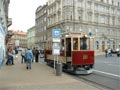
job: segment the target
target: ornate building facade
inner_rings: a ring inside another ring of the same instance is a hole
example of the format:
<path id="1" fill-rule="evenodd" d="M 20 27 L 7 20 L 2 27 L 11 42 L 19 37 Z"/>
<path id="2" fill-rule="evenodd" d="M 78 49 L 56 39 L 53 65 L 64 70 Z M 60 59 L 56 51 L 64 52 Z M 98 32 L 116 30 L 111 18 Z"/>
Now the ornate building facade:
<path id="1" fill-rule="evenodd" d="M 109 48 L 116 49 L 120 43 L 120 1 L 118 0 L 48 0 L 47 15 L 47 30 L 46 35 L 47 33 L 47 39 L 50 39 L 52 36 L 52 29 L 58 28 L 61 29 L 62 33 L 71 32 L 78 32 L 86 34 L 90 35 L 89 34 L 90 31 L 93 34 L 90 36 L 94 38 L 94 50 L 97 52 L 104 52 L 106 48 L 111 47 Z"/>

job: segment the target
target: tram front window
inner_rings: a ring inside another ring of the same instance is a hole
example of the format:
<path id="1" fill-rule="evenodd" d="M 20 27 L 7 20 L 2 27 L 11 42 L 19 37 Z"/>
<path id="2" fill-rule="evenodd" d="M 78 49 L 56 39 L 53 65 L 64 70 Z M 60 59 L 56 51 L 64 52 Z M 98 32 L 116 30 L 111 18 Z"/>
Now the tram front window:
<path id="1" fill-rule="evenodd" d="M 73 38 L 73 50 L 78 50 L 78 38 Z"/>
<path id="2" fill-rule="evenodd" d="M 84 36 L 85 37 L 80 38 L 80 50 L 88 50 L 89 48 L 89 39 L 88 38 Z"/>

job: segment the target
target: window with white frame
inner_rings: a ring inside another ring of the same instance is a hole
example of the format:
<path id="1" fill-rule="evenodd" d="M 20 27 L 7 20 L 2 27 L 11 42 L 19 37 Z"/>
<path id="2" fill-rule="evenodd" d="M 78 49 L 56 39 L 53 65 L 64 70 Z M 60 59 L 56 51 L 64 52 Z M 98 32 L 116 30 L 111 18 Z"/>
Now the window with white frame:
<path id="1" fill-rule="evenodd" d="M 112 0 L 112 5 L 114 5 L 114 0 Z"/>
<path id="2" fill-rule="evenodd" d="M 118 19 L 118 25 L 120 25 L 120 19 Z"/>
<path id="3" fill-rule="evenodd" d="M 107 0 L 108 5 L 109 4 L 109 0 Z"/>
<path id="4" fill-rule="evenodd" d="M 46 22 L 46 17 L 44 17 L 44 21 Z"/>
<path id="5" fill-rule="evenodd" d="M 110 20 L 110 17 L 107 16 L 106 19 L 106 24 L 109 24 Z"/>
<path id="6" fill-rule="evenodd" d="M 98 15 L 95 15 L 95 22 L 99 23 L 98 22 Z"/>
<path id="7" fill-rule="evenodd" d="M 88 21 L 92 21 L 92 14 L 88 14 Z"/>
<path id="8" fill-rule="evenodd" d="M 102 3 L 104 0 L 101 0 Z"/>
<path id="9" fill-rule="evenodd" d="M 95 10 L 98 11 L 98 4 L 95 4 Z"/>
<path id="10" fill-rule="evenodd" d="M 112 18 L 112 25 L 115 25 L 115 18 Z"/>
<path id="11" fill-rule="evenodd" d="M 120 1 L 118 1 L 118 7 L 120 7 Z"/>
<path id="12" fill-rule="evenodd" d="M 64 0 L 64 6 L 72 6 L 73 4 L 73 0 Z"/>
<path id="13" fill-rule="evenodd" d="M 100 11 L 103 12 L 105 11 L 104 5 L 103 7 L 101 4 L 100 9 Z"/>
<path id="14" fill-rule="evenodd" d="M 120 9 L 117 10 L 118 16 L 120 16 Z"/>
<path id="15" fill-rule="evenodd" d="M 82 12 L 78 11 L 78 19 L 81 20 L 82 20 L 83 16 Z"/>
<path id="16" fill-rule="evenodd" d="M 100 23 L 105 23 L 105 18 L 106 17 L 102 16 L 100 18 Z"/>
<path id="17" fill-rule="evenodd" d="M 78 7 L 82 7 L 82 4 L 83 0 L 78 0 Z"/>
<path id="18" fill-rule="evenodd" d="M 97 27 L 95 30 L 96 37 L 99 33 L 99 31 Z"/>
<path id="19" fill-rule="evenodd" d="M 90 10 L 92 9 L 92 4 L 93 3 L 89 2 L 87 4 L 87 9 L 91 9 Z"/>
<path id="20" fill-rule="evenodd" d="M 65 12 L 65 19 L 69 19 L 69 20 L 73 18 L 72 13 L 72 11 L 69 11 Z"/>
<path id="21" fill-rule="evenodd" d="M 111 8 L 111 14 L 114 14 L 114 8 Z"/>
<path id="22" fill-rule="evenodd" d="M 106 7 L 106 13 L 109 13 L 109 7 Z"/>

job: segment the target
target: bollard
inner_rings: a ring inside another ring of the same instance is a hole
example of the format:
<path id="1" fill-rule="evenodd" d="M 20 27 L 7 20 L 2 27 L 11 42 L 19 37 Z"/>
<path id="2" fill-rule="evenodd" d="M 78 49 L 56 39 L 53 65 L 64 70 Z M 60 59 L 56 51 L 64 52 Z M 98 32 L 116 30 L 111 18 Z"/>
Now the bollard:
<path id="1" fill-rule="evenodd" d="M 61 76 L 62 74 L 62 63 L 58 63 L 57 65 L 56 63 L 56 76 Z"/>

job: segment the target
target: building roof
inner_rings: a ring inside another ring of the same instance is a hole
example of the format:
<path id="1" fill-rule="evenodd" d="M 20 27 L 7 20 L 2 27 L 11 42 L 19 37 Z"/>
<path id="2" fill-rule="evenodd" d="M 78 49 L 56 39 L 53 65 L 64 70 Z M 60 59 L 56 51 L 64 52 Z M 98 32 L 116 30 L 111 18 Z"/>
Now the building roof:
<path id="1" fill-rule="evenodd" d="M 15 34 L 26 35 L 28 33 L 23 31 L 17 30 L 9 30 L 11 31 Z"/>

